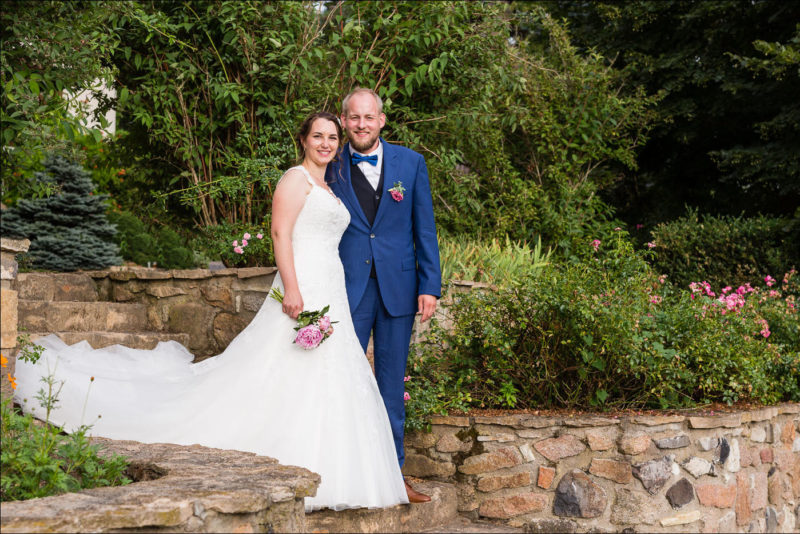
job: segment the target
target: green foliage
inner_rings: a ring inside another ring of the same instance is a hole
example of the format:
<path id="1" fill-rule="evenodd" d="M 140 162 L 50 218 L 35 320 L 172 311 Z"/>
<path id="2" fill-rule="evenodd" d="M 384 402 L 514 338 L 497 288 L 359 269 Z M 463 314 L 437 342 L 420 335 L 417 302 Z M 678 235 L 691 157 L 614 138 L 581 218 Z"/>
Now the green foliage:
<path id="1" fill-rule="evenodd" d="M 14 407 L 11 399 L 3 399 L 0 405 L 0 436 L 2 440 L 2 449 L 0 453 L 0 501 L 20 500 L 43 497 L 90 488 L 126 484 L 131 481 L 126 478 L 127 460 L 119 455 L 102 457 L 98 455 L 99 447 L 90 443 L 87 434 L 90 426 L 83 426 L 69 435 L 64 435 L 59 428 L 48 423 L 42 424 L 29 415 L 22 415 Z M 60 386 L 51 375 L 42 379 L 47 389 L 42 389 L 37 397 L 49 416 L 50 411 L 56 403 Z M 41 356 L 42 348 L 32 343 L 26 335 L 19 339 L 20 350 L 18 358 L 33 363 Z"/>
<path id="2" fill-rule="evenodd" d="M 158 267 L 170 269 L 181 269 L 190 268 L 195 265 L 193 254 L 191 250 L 185 246 L 184 240 L 173 230 L 166 226 L 159 229 L 148 229 L 146 225 L 132 213 L 125 211 L 120 212 L 111 211 L 108 216 L 111 223 L 115 225 L 117 229 L 115 240 L 120 248 L 120 253 L 125 260 L 141 265 L 156 263 Z"/>
<path id="3" fill-rule="evenodd" d="M 2 199 L 4 203 L 14 203 L 17 198 L 30 196 L 32 192 L 25 169 L 37 167 L 46 153 L 55 151 L 72 158 L 76 156 L 75 148 L 69 143 L 82 135 L 89 135 L 99 142 L 102 130 L 86 128 L 84 121 L 87 112 L 78 98 L 81 91 L 90 89 L 105 80 L 110 82 L 113 72 L 103 58 L 115 45 L 117 37 L 114 33 L 100 30 L 97 25 L 98 14 L 105 12 L 107 4 L 102 2 L 64 2 L 48 0 L 11 0 L 0 5 L 0 42 L 2 49 L 0 56 L 0 91 L 3 150 L 0 154 L 0 168 L 2 172 Z"/>
<path id="4" fill-rule="evenodd" d="M 716 286 L 729 285 L 739 285 L 771 275 L 776 276 L 800 264 L 800 251 L 796 245 L 800 240 L 800 218 L 790 219 L 761 216 L 753 217 L 712 216 L 708 215 L 699 216 L 697 210 L 690 209 L 686 216 L 657 226 L 652 232 L 655 253 L 653 264 L 654 270 L 668 275 L 668 279 L 678 287 L 687 288 L 691 282 L 707 281 Z"/>
<path id="5" fill-rule="evenodd" d="M 639 173 L 623 171 L 625 178 L 609 197 L 630 222 L 654 223 L 679 216 L 687 203 L 704 211 L 727 214 L 758 213 L 790 214 L 798 203 L 797 174 L 800 139 L 797 127 L 798 74 L 795 54 L 780 52 L 796 46 L 797 22 L 800 18 L 800 6 L 797 2 L 720 0 L 714 2 L 642 0 L 581 2 L 573 0 L 540 1 L 557 17 L 566 17 L 576 45 L 589 54 L 595 51 L 615 60 L 613 67 L 623 73 L 631 85 L 644 87 L 649 94 L 659 94 L 658 117 L 648 145 L 639 153 Z M 758 58 L 769 62 L 769 71 L 756 72 Z M 785 65 L 781 78 L 771 70 Z M 775 43 L 775 55 L 764 43 Z M 742 63 L 736 58 L 751 58 Z M 523 10 L 527 4 L 518 3 Z"/>
<path id="6" fill-rule="evenodd" d="M 34 179 L 58 191 L 49 197 L 19 201 L 16 207 L 5 210 L 0 225 L 5 235 L 30 239 L 31 243 L 27 258 L 33 268 L 66 271 L 81 269 L 95 269 L 121 263 L 117 247 L 112 241 L 116 229 L 108 222 L 104 205 L 105 195 L 94 195 L 95 187 L 88 173 L 78 165 L 55 155 L 45 162 L 45 172 L 36 173 Z"/>
<path id="7" fill-rule="evenodd" d="M 636 253 L 621 230 L 596 242 L 597 252 L 588 242 L 574 261 L 547 265 L 538 276 L 521 279 L 505 288 L 455 294 L 445 322 L 433 325 L 425 340 L 414 347 L 410 358 L 411 378 L 421 391 L 432 388 L 439 400 L 461 399 L 457 404 L 485 408 L 534 408 L 567 407 L 590 409 L 621 407 L 673 408 L 717 401 L 753 400 L 766 403 L 800 399 L 800 384 L 786 377 L 787 372 L 796 379 L 800 363 L 800 346 L 796 302 L 797 284 L 789 273 L 778 291 L 743 289 L 742 303 L 729 310 L 727 302 L 674 287 L 652 271 L 645 258 L 651 253 Z"/>
<path id="8" fill-rule="evenodd" d="M 220 259 L 227 267 L 243 267 L 266 266 L 274 265 L 274 256 L 272 248 L 272 241 L 269 233 L 270 223 L 269 213 L 260 225 L 240 224 L 233 225 L 223 224 L 203 228 L 201 232 L 192 242 L 193 249 L 199 253 L 202 258 L 211 259 Z M 242 246 L 245 234 L 251 234 L 246 246 Z M 237 252 L 236 247 L 241 247 L 241 253 Z M 258 238 L 259 233 L 263 238 Z"/>
<path id="9" fill-rule="evenodd" d="M 502 285 L 525 276 L 537 274 L 550 261 L 551 251 L 543 252 L 540 238 L 533 248 L 523 242 L 513 242 L 506 236 L 504 242 L 494 238 L 488 241 L 481 241 L 462 236 L 441 238 L 439 247 L 442 278 L 445 284 L 454 280 L 482 282 L 498 285 Z"/>

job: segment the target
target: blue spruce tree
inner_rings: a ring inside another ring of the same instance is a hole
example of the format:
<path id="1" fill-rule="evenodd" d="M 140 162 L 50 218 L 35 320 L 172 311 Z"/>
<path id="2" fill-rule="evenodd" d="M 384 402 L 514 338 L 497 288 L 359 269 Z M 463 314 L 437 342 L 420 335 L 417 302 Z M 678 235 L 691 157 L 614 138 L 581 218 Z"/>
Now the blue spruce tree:
<path id="1" fill-rule="evenodd" d="M 46 198 L 20 200 L 16 206 L 3 211 L 0 221 L 0 228 L 4 236 L 30 239 L 31 243 L 27 258 L 32 268 L 59 271 L 73 271 L 79 269 L 99 269 L 122 262 L 117 245 L 112 240 L 116 232 L 116 227 L 108 222 L 104 201 L 108 195 L 94 195 L 94 185 L 88 172 L 79 165 L 58 156 L 52 156 L 45 162 L 45 171 L 36 173 L 34 179 L 55 185 L 56 193 Z"/>

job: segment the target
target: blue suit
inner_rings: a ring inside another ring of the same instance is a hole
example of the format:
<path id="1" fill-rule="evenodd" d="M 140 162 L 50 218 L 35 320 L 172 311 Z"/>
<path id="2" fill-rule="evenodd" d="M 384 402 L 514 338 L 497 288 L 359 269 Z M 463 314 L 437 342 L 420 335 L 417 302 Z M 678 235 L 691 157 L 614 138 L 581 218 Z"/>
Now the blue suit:
<path id="1" fill-rule="evenodd" d="M 399 463 L 403 464 L 403 429 L 405 417 L 404 380 L 411 332 L 418 307 L 417 298 L 421 293 L 441 297 L 441 277 L 438 246 L 430 186 L 425 161 L 421 155 L 407 148 L 390 144 L 381 139 L 383 147 L 383 190 L 374 221 L 370 224 L 354 192 L 351 180 L 349 143 L 345 145 L 339 156 L 339 161 L 328 166 L 326 178 L 332 189 L 350 211 L 351 221 L 340 242 L 339 250 L 345 273 L 347 294 L 356 333 L 365 351 L 371 332 L 374 338 L 375 374 L 392 427 Z M 403 199 L 396 202 L 388 191 L 399 181 L 405 190 Z M 370 277 L 373 266 L 376 277 Z"/>

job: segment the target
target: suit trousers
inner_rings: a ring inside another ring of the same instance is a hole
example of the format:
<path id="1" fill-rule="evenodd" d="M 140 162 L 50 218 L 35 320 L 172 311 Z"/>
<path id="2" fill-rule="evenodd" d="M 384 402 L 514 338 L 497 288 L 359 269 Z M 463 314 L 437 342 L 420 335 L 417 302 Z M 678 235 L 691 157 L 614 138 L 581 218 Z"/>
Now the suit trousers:
<path id="1" fill-rule="evenodd" d="M 389 419 L 394 439 L 399 464 L 402 468 L 404 461 L 404 424 L 405 420 L 404 379 L 409 350 L 410 340 L 415 318 L 414 314 L 394 317 L 389 315 L 382 301 L 377 279 L 369 278 L 366 290 L 358 306 L 351 314 L 356 334 L 365 352 L 372 332 L 373 336 L 375 376 Z"/>

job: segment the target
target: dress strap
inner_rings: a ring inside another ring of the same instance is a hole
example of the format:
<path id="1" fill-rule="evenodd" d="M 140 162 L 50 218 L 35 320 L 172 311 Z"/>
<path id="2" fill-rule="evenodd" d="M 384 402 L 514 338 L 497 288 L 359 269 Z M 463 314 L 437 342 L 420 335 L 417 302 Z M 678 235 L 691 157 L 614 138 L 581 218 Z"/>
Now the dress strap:
<path id="1" fill-rule="evenodd" d="M 302 165 L 298 165 L 298 166 L 292 168 L 300 169 L 305 175 L 309 184 L 313 186 L 317 185 L 316 184 L 313 179 L 308 170 Z"/>

